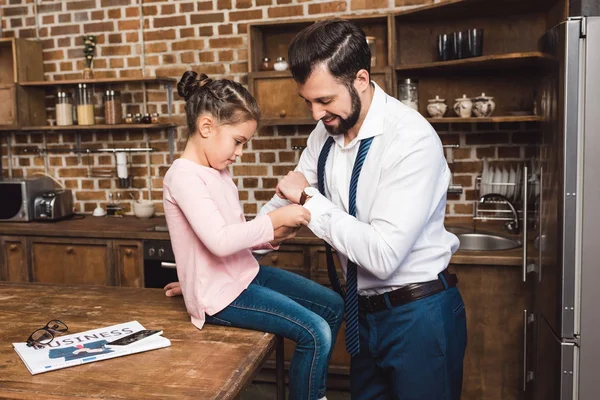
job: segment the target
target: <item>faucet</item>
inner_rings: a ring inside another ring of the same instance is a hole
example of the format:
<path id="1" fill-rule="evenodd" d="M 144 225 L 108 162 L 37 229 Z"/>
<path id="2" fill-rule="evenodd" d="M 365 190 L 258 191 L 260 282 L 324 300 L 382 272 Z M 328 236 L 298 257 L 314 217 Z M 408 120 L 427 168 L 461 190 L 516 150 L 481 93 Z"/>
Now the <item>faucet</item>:
<path id="1" fill-rule="evenodd" d="M 506 197 L 502 195 L 494 193 L 490 193 L 480 197 L 479 202 L 480 204 L 484 204 L 489 200 L 495 199 L 500 200 L 506 203 L 509 207 L 511 211 L 512 215 L 512 220 L 506 222 L 504 225 L 508 232 L 512 234 L 518 234 L 520 230 L 519 218 L 518 213 L 516 209 L 510 200 Z"/>

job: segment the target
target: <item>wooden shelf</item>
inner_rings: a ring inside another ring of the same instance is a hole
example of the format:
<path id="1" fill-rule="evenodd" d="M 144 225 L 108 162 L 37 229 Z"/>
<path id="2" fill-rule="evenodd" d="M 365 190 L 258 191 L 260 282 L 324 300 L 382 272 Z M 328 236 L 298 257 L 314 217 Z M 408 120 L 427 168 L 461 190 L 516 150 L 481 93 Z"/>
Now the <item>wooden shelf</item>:
<path id="1" fill-rule="evenodd" d="M 443 2 L 399 12 L 395 14 L 396 20 L 400 23 L 407 21 L 429 22 L 440 20 L 446 21 L 457 20 L 464 20 L 477 17 L 501 17 L 507 15 L 517 15 L 530 12 L 536 12 L 542 9 L 549 8 L 559 0 L 506 0 L 491 2 L 488 0 L 447 0 Z"/>
<path id="2" fill-rule="evenodd" d="M 482 117 L 461 118 L 457 117 L 433 118 L 427 118 L 428 121 L 433 124 L 442 123 L 499 123 L 522 122 L 539 122 L 543 120 L 540 116 L 532 115 L 525 115 L 523 116 L 504 116 Z"/>
<path id="3" fill-rule="evenodd" d="M 263 126 L 292 125 L 316 125 L 318 122 L 311 118 L 287 118 L 265 118 L 261 119 L 260 124 Z"/>
<path id="4" fill-rule="evenodd" d="M 176 127 L 178 125 L 168 123 L 170 124 L 128 124 L 106 125 L 93 125 L 85 126 L 81 125 L 61 126 L 32 126 L 16 128 L 6 127 L 0 127 L 0 131 L 12 131 L 17 133 L 22 132 L 28 132 L 37 131 L 41 132 L 54 131 L 54 132 L 61 131 L 94 131 L 127 130 L 144 130 L 142 129 L 154 130 L 167 129 Z"/>
<path id="5" fill-rule="evenodd" d="M 293 78 L 290 70 L 285 71 L 265 71 L 249 72 L 248 76 L 256 79 L 265 78 Z M 381 74 L 389 71 L 389 67 L 371 67 L 371 74 Z"/>
<path id="6" fill-rule="evenodd" d="M 178 81 L 172 78 L 164 77 L 149 77 L 145 78 L 103 78 L 84 80 L 68 80 L 46 81 L 38 81 L 22 82 L 20 86 L 33 87 L 46 87 L 67 86 L 76 85 L 81 83 L 94 84 L 116 84 L 139 83 L 174 83 Z"/>
<path id="7" fill-rule="evenodd" d="M 433 124 L 444 123 L 499 123 L 522 122 L 539 122 L 543 120 L 540 116 L 532 115 L 526 115 L 522 116 L 504 116 L 482 117 L 460 118 L 456 117 L 434 118 L 427 118 L 428 121 Z M 288 125 L 316 125 L 318 122 L 310 118 L 292 118 L 288 119 L 284 118 L 272 118 L 270 119 L 261 119 L 261 125 L 265 126 Z"/>
<path id="8" fill-rule="evenodd" d="M 539 52 L 524 52 L 520 53 L 515 53 L 501 54 L 446 61 L 440 61 L 408 65 L 397 66 L 395 71 L 404 72 L 417 72 L 440 71 L 476 69 L 480 70 L 485 69 L 497 69 L 518 68 L 535 66 L 555 60 L 552 56 Z"/>

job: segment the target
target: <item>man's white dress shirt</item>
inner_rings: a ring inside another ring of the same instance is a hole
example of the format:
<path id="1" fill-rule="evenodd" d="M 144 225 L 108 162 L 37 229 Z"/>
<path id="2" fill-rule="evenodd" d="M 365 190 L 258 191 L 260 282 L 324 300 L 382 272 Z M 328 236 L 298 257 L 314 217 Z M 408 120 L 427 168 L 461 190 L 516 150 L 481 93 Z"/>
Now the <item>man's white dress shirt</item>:
<path id="1" fill-rule="evenodd" d="M 349 145 L 344 145 L 344 135 L 337 135 L 325 167 L 327 197 L 318 194 L 304 204 L 311 213 L 311 221 L 308 226 L 316 236 L 326 241 L 336 250 L 344 272 L 348 258 L 358 265 L 358 292 L 363 295 L 379 294 L 407 284 L 434 280 L 441 271 L 446 268 L 459 243 L 457 237 L 444 229 L 444 221 L 447 189 L 450 181 L 450 172 L 444 156 L 441 141 L 432 126 L 417 112 L 386 93 L 376 83 L 372 102 L 357 137 Z M 320 152 L 329 134 L 320 120 L 309 137 L 296 170 L 304 174 L 311 186 L 317 187 L 317 163 Z M 350 179 L 360 139 L 374 137 L 358 181 L 356 204 L 356 218 L 348 214 Z M 276 195 L 259 211 L 260 215 L 290 203 Z"/>

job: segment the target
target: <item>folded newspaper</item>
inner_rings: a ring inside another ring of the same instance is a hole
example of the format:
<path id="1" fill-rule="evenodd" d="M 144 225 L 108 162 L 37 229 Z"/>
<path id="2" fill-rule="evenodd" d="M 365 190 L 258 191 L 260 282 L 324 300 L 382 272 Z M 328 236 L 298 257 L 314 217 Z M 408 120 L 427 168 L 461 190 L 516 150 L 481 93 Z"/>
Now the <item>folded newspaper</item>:
<path id="1" fill-rule="evenodd" d="M 166 347 L 171 345 L 170 340 L 160 335 L 156 335 L 118 349 L 105 347 L 104 345 L 119 338 L 145 329 L 138 321 L 133 321 L 125 323 L 106 327 L 68 335 L 56 336 L 54 340 L 42 348 L 38 349 L 29 346 L 25 343 L 13 343 L 14 348 L 32 375 L 83 364 Z"/>

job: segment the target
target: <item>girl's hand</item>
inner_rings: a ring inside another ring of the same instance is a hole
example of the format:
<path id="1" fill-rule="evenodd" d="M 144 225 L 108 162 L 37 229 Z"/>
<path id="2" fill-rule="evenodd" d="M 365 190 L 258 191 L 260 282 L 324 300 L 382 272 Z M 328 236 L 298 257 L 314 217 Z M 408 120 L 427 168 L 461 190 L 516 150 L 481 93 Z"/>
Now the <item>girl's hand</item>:
<path id="1" fill-rule="evenodd" d="M 171 282 L 164 287 L 165 295 L 169 297 L 172 297 L 182 295 L 182 291 L 179 282 Z"/>
<path id="2" fill-rule="evenodd" d="M 300 228 L 300 227 L 295 228 L 291 228 L 283 226 L 284 227 L 279 228 L 274 231 L 274 239 L 269 243 L 273 246 L 277 246 L 284 241 L 291 239 L 295 237 Z"/>
<path id="3" fill-rule="evenodd" d="M 281 227 L 296 228 L 306 224 L 307 226 L 310 221 L 310 212 L 305 208 L 295 204 L 284 206 L 268 213 L 273 225 L 274 231 Z"/>

